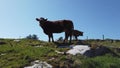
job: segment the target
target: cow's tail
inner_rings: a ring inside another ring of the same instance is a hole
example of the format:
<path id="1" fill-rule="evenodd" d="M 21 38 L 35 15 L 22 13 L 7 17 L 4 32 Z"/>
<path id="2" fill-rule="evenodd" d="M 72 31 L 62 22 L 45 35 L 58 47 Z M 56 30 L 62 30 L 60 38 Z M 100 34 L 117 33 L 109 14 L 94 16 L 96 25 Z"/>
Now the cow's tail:
<path id="1" fill-rule="evenodd" d="M 72 28 L 70 32 L 71 33 L 70 36 L 70 41 L 71 43 L 72 39 L 74 31 L 74 25 L 72 21 Z"/>
<path id="2" fill-rule="evenodd" d="M 74 33 L 74 24 L 72 22 L 72 31 L 71 29 L 72 32 L 72 36 Z"/>

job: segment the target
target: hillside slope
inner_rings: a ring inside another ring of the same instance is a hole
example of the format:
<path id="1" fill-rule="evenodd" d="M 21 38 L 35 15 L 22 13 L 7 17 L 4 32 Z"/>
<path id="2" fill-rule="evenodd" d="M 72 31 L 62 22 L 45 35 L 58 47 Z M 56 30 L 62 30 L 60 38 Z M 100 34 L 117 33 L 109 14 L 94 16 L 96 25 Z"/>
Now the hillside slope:
<path id="1" fill-rule="evenodd" d="M 0 68 L 23 68 L 23 67 L 31 65 L 31 62 L 36 60 L 45 61 L 53 66 L 53 68 L 114 68 L 112 67 L 117 68 L 119 68 L 120 66 L 120 58 L 112 56 L 111 54 L 107 54 L 103 56 L 98 56 L 93 58 L 89 58 L 79 54 L 74 56 L 72 55 L 60 54 L 56 52 L 56 50 L 61 52 L 65 52 L 70 49 L 68 48 L 60 48 L 56 46 L 59 44 L 54 43 L 50 43 L 42 41 L 37 40 L 23 39 L 17 39 L 19 40 L 11 39 L 0 39 Z M 108 43 L 106 42 L 98 42 L 101 43 L 103 45 L 108 45 Z M 110 46 L 112 46 L 117 45 L 115 46 L 119 47 L 118 45 L 120 42 L 118 43 L 113 43 L 115 44 Z M 94 41 L 90 42 L 88 43 L 94 43 L 92 42 Z M 117 54 L 120 54 L 120 53 L 117 52 Z M 113 50 L 114 52 L 114 49 Z"/>

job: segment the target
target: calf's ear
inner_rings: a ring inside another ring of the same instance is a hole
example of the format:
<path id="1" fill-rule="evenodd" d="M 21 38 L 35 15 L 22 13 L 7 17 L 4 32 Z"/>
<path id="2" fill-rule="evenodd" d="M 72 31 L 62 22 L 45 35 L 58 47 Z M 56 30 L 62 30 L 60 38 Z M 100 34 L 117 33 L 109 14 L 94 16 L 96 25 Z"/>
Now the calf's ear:
<path id="1" fill-rule="evenodd" d="M 38 20 L 40 19 L 36 18 L 37 21 L 40 21 Z"/>

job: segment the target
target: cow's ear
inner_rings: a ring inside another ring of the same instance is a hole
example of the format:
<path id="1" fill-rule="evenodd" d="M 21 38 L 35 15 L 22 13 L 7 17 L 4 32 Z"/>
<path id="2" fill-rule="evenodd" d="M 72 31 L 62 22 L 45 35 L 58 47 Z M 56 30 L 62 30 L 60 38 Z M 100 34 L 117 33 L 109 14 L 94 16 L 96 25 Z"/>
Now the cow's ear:
<path id="1" fill-rule="evenodd" d="M 37 21 L 40 21 L 38 20 L 40 19 L 36 18 Z"/>
<path id="2" fill-rule="evenodd" d="M 45 21 L 49 20 L 47 19 L 46 17 Z"/>

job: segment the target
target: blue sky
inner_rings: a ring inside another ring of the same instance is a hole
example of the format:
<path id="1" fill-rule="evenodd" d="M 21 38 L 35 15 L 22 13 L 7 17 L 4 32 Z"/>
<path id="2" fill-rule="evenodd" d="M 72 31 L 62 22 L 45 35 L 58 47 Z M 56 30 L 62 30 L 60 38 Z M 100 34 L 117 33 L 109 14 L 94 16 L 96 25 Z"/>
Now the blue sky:
<path id="1" fill-rule="evenodd" d="M 120 39 L 120 0 L 0 0 L 0 38 L 17 38 L 21 37 L 21 38 L 25 37 L 30 34 L 34 34 L 38 35 L 39 39 L 42 40 L 48 40 L 48 39 L 47 35 L 44 34 L 42 30 L 35 18 L 44 17 L 49 19 L 47 20 L 54 20 L 67 19 L 72 20 L 74 24 L 74 28 L 76 29 L 84 32 L 84 36 L 82 37 L 78 37 L 81 39 L 86 39 L 87 35 L 89 38 L 96 39 L 102 39 L 102 35 L 104 34 L 106 39 L 107 38 L 116 39 Z M 64 37 L 64 33 L 59 33 L 61 34 L 54 34 L 54 38 L 55 40 L 62 36 L 63 37 Z"/>

